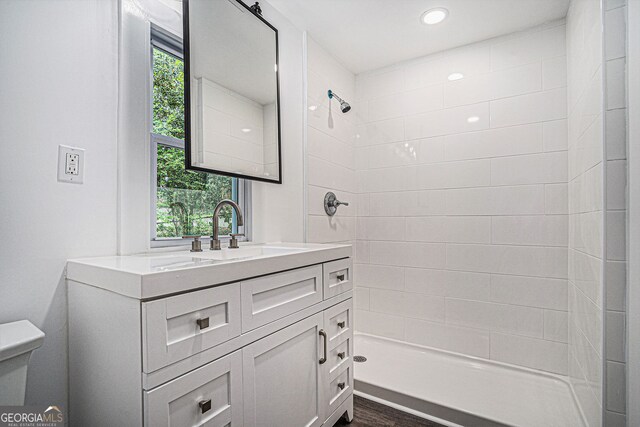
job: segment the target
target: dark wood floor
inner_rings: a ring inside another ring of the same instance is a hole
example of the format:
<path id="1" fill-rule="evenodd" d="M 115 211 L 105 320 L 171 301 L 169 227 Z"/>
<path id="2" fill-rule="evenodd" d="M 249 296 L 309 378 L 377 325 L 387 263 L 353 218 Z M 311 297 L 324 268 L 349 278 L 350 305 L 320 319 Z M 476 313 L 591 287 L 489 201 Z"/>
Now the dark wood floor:
<path id="1" fill-rule="evenodd" d="M 354 419 L 350 425 L 343 420 L 337 422 L 334 427 L 342 426 L 357 427 L 445 427 L 441 425 L 433 422 L 398 410 L 363 398 L 358 396 L 354 396 Z"/>

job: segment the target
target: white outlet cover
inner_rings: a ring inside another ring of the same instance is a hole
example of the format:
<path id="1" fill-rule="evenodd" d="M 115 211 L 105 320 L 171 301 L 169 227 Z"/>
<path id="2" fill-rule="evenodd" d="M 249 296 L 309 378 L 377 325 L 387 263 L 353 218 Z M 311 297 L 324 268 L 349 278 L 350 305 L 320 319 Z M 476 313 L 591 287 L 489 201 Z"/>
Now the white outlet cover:
<path id="1" fill-rule="evenodd" d="M 71 183 L 82 184 L 84 175 L 84 154 L 85 150 L 81 148 L 59 145 L 58 154 L 58 181 Z M 68 164 L 70 160 L 73 164 Z"/>

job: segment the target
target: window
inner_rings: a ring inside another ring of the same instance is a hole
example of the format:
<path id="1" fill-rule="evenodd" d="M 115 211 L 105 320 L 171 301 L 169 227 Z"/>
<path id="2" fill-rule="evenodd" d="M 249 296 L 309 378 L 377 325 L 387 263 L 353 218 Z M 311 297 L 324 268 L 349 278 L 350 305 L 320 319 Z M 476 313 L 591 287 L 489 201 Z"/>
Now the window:
<path id="1" fill-rule="evenodd" d="M 155 246 L 166 244 L 176 244 L 175 240 L 185 235 L 196 235 L 207 236 L 212 234 L 212 216 L 215 205 L 221 200 L 227 198 L 235 200 L 246 211 L 244 203 L 248 192 L 243 180 L 224 176 L 185 170 L 184 138 L 185 132 L 184 107 L 184 73 L 180 42 L 173 40 L 165 34 L 154 30 L 152 34 L 152 62 L 153 84 L 151 146 L 152 189 L 151 234 Z M 220 236 L 238 232 L 235 214 L 231 209 L 223 209 L 220 215 Z"/>

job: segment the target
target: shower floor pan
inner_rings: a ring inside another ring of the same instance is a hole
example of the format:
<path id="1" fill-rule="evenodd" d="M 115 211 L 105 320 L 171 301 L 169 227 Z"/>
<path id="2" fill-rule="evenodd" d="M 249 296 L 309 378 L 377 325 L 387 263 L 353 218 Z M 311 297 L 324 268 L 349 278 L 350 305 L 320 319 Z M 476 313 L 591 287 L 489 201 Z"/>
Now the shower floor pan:
<path id="1" fill-rule="evenodd" d="M 355 335 L 354 352 L 367 358 L 366 362 L 354 364 L 355 392 L 359 395 L 450 426 L 481 426 L 584 427 L 584 423 L 578 409 L 571 387 L 564 377 L 502 363 L 489 361 L 459 354 L 359 333 Z"/>

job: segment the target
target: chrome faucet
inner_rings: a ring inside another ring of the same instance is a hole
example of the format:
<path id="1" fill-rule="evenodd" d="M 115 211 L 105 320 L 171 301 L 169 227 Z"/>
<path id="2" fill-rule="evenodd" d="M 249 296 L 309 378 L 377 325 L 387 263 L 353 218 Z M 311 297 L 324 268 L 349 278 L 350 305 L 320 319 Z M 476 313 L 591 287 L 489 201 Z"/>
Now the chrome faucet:
<path id="1" fill-rule="evenodd" d="M 243 214 L 239 205 L 231 199 L 224 199 L 217 204 L 214 210 L 213 217 L 213 234 L 211 238 L 210 250 L 220 250 L 221 248 L 219 237 L 219 229 L 218 218 L 220 212 L 225 205 L 230 205 L 236 211 L 237 217 L 237 226 L 243 226 Z M 242 233 L 230 234 L 231 238 L 229 245 L 229 248 L 234 249 L 239 247 L 237 237 L 245 235 Z"/>

